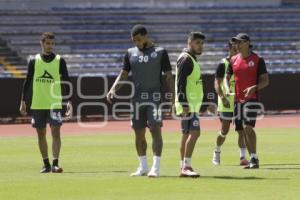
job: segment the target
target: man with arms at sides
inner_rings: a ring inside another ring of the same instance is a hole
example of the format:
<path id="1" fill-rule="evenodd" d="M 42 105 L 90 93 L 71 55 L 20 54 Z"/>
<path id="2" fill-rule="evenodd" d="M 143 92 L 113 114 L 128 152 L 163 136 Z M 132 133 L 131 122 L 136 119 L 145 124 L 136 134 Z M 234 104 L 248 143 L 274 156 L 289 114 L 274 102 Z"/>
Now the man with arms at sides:
<path id="1" fill-rule="evenodd" d="M 269 77 L 267 72 L 265 63 L 264 59 L 252 51 L 251 46 L 252 48 L 250 37 L 245 33 L 240 33 L 231 39 L 238 44 L 237 46 L 239 54 L 232 57 L 226 73 L 227 73 L 225 85 L 226 90 L 226 94 L 229 95 L 231 91 L 230 92 L 229 82 L 232 75 L 234 76 L 235 84 L 235 108 L 234 112 L 235 122 L 235 128 L 240 134 L 244 134 L 247 148 L 250 155 L 250 160 L 249 164 L 244 168 L 248 169 L 252 169 L 259 168 L 259 162 L 256 149 L 257 150 L 256 146 L 257 142 L 256 134 L 254 130 L 256 122 L 256 118 L 261 105 L 258 101 L 258 91 L 259 91 L 269 85 Z"/>
<path id="2" fill-rule="evenodd" d="M 222 60 L 218 66 L 215 75 L 215 84 L 214 84 L 216 92 L 218 95 L 218 110 L 221 123 L 221 129 L 217 137 L 216 142 L 216 146 L 213 155 L 212 161 L 214 165 L 220 165 L 220 161 L 221 147 L 225 140 L 230 128 L 230 123 L 232 122 L 234 109 L 234 92 L 235 90 L 234 79 L 235 78 L 231 77 L 230 82 L 230 92 L 231 90 L 230 96 L 226 97 L 226 92 L 224 88 L 224 82 L 226 82 L 226 71 L 229 65 L 230 59 L 233 56 L 237 54 L 237 50 L 236 43 L 231 40 L 228 43 L 228 49 L 229 53 L 228 57 L 222 59 Z M 240 149 L 240 165 L 248 165 L 248 162 L 245 157 L 246 155 L 246 150 L 245 139 L 243 134 L 239 134 L 238 139 L 238 145 Z"/>
<path id="3" fill-rule="evenodd" d="M 26 105 L 25 98 L 29 92 L 30 86 L 32 83 L 32 100 L 31 104 L 32 116 L 32 126 L 36 129 L 38 136 L 38 141 L 40 152 L 42 156 L 44 165 L 40 173 L 47 173 L 49 172 L 60 173 L 64 170 L 58 165 L 61 146 L 60 129 L 62 122 L 62 87 L 66 88 L 66 93 L 70 94 L 70 87 L 62 83 L 62 81 L 71 83 L 68 74 L 66 63 L 64 59 L 60 57 L 60 55 L 53 53 L 55 42 L 55 37 L 53 33 L 46 32 L 42 34 L 40 42 L 42 50 L 42 53 L 36 54 L 34 58 L 30 59 L 28 66 L 28 70 L 26 79 L 24 83 L 21 103 L 20 108 L 21 115 L 26 115 Z M 52 144 L 53 162 L 51 167 L 48 155 L 48 146 L 46 138 L 46 125 L 48 121 L 50 125 L 53 140 Z M 67 104 L 66 117 L 72 116 L 72 109 L 71 98 L 69 98 Z"/>
<path id="4" fill-rule="evenodd" d="M 132 176 L 141 176 L 148 175 L 148 177 L 158 177 L 160 174 L 160 161 L 163 145 L 163 141 L 161 133 L 162 121 L 162 114 L 159 106 L 161 102 L 162 72 L 165 73 L 168 90 L 173 93 L 174 85 L 172 74 L 172 70 L 167 51 L 163 48 L 155 45 L 148 37 L 147 29 L 142 25 L 135 25 L 131 31 L 131 37 L 135 47 L 129 48 L 124 58 L 124 64 L 123 68 L 107 95 L 107 101 L 111 103 L 116 92 L 122 85 L 120 81 L 127 80 L 129 72 L 131 72 L 134 86 L 134 96 L 131 100 L 134 109 L 132 116 L 131 124 L 135 134 L 135 143 L 139 161 L 139 166 L 135 172 L 130 175 Z M 147 157 L 146 155 L 147 145 L 145 136 L 146 130 L 148 126 L 152 136 L 153 164 L 149 172 L 148 170 Z"/>
<path id="5" fill-rule="evenodd" d="M 191 159 L 195 145 L 200 134 L 199 116 L 199 112 L 201 107 L 204 95 L 202 82 L 201 69 L 196 56 L 202 54 L 202 51 L 205 37 L 203 33 L 199 32 L 191 32 L 188 37 L 187 46 L 180 55 L 177 60 L 176 73 L 176 82 L 175 80 L 176 88 L 176 96 L 175 100 L 176 114 L 181 117 L 181 123 L 182 135 L 180 151 L 181 157 L 181 170 L 180 177 L 200 177 L 199 173 L 194 171 L 191 165 Z"/>

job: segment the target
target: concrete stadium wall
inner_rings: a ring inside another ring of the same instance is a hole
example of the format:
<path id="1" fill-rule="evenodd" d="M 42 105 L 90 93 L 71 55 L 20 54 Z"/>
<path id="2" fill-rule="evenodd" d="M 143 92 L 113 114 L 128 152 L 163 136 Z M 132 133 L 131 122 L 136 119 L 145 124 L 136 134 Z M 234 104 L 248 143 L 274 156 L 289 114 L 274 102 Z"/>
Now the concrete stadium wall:
<path id="1" fill-rule="evenodd" d="M 56 7 L 142 7 L 140 8 L 149 7 L 157 7 L 168 8 L 173 7 L 210 6 L 279 6 L 282 1 L 280 0 L 251 0 L 253 1 L 245 0 L 85 0 L 53 0 L 49 1 L 37 0 L 0 0 L 0 10 L 25 9 L 33 9 L 46 10 L 50 8 Z"/>

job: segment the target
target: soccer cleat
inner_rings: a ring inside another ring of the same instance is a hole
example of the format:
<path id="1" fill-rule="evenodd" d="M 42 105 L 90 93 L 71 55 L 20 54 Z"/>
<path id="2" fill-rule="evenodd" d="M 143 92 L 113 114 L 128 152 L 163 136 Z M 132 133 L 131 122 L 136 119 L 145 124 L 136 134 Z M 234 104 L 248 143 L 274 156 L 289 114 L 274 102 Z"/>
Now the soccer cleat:
<path id="1" fill-rule="evenodd" d="M 180 177 L 187 177 L 196 178 L 200 177 L 200 174 L 196 172 L 191 168 L 193 167 L 185 167 L 181 170 Z"/>
<path id="2" fill-rule="evenodd" d="M 52 166 L 52 173 L 62 173 L 63 172 L 63 168 L 56 166 Z"/>
<path id="3" fill-rule="evenodd" d="M 50 165 L 48 166 L 43 166 L 43 167 L 40 171 L 40 173 L 47 173 L 51 172 L 51 166 Z"/>
<path id="4" fill-rule="evenodd" d="M 244 157 L 241 157 L 240 160 L 240 166 L 245 166 L 249 165 L 249 164 L 248 160 Z"/>
<path id="5" fill-rule="evenodd" d="M 250 159 L 250 161 L 248 165 L 243 168 L 245 169 L 258 169 L 259 167 L 259 160 L 253 157 Z"/>
<path id="6" fill-rule="evenodd" d="M 152 167 L 150 171 L 147 175 L 149 178 L 155 178 L 159 177 L 160 173 L 158 168 L 154 168 Z"/>
<path id="7" fill-rule="evenodd" d="M 218 152 L 214 151 L 213 156 L 212 163 L 215 165 L 220 165 L 220 153 L 222 152 Z"/>
<path id="8" fill-rule="evenodd" d="M 146 176 L 148 171 L 147 169 L 144 169 L 140 167 L 139 166 L 135 172 L 130 174 L 130 176 Z"/>

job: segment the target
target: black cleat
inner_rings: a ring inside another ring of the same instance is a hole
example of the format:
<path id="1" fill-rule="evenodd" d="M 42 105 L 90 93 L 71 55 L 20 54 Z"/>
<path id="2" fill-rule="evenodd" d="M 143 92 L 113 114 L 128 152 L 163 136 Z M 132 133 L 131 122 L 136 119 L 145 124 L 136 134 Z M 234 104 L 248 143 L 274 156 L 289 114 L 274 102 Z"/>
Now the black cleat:
<path id="1" fill-rule="evenodd" d="M 52 172 L 55 173 L 62 173 L 63 172 L 63 168 L 56 166 L 52 166 Z"/>
<path id="2" fill-rule="evenodd" d="M 259 167 L 259 160 L 253 157 L 250 159 L 250 161 L 248 165 L 243 168 L 245 169 L 258 169 Z"/>
<path id="3" fill-rule="evenodd" d="M 47 173 L 51 172 L 51 166 L 43 166 L 43 167 L 40 171 L 40 173 Z"/>

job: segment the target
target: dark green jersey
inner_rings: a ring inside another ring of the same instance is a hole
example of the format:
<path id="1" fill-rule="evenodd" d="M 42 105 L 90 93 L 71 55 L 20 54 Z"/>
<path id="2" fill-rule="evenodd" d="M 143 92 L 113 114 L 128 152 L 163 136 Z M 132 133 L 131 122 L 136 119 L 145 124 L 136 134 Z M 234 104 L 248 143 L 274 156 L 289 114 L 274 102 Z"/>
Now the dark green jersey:
<path id="1" fill-rule="evenodd" d="M 163 48 L 158 46 L 153 46 L 143 50 L 141 50 L 136 47 L 130 48 L 127 52 L 124 59 L 124 65 L 123 70 L 125 70 L 132 73 L 132 79 L 134 86 L 135 91 L 135 95 L 145 92 L 149 93 L 160 92 L 161 88 L 162 81 L 161 80 L 162 76 L 162 72 L 168 71 L 172 69 L 169 59 L 167 51 Z"/>

